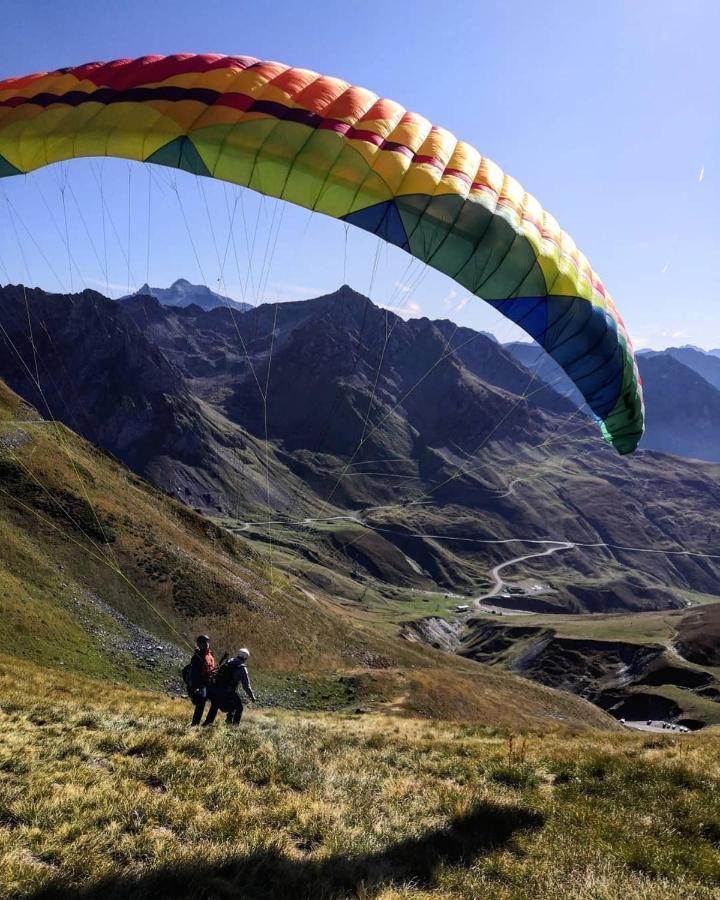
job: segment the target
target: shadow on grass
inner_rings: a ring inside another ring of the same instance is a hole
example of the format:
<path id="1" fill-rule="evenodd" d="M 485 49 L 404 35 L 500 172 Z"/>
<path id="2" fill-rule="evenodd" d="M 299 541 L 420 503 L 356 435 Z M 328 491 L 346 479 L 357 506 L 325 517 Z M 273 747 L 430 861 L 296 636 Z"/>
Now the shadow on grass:
<path id="1" fill-rule="evenodd" d="M 356 896 L 359 889 L 372 890 L 392 882 L 410 882 L 417 887 L 432 887 L 439 865 L 469 866 L 482 855 L 509 842 L 517 831 L 541 827 L 545 821 L 539 813 L 523 807 L 483 803 L 466 815 L 455 819 L 446 827 L 404 840 L 376 853 L 356 856 L 340 855 L 319 860 L 289 858 L 276 851 L 259 852 L 248 856 L 239 856 L 219 865 L 210 865 L 199 859 L 181 865 L 156 867 L 142 873 L 131 873 L 104 878 L 86 887 L 73 887 L 56 880 L 33 895 L 31 900 L 137 900 L 169 898 L 176 900 L 231 900 L 267 900 L 281 898 L 329 900 Z"/>

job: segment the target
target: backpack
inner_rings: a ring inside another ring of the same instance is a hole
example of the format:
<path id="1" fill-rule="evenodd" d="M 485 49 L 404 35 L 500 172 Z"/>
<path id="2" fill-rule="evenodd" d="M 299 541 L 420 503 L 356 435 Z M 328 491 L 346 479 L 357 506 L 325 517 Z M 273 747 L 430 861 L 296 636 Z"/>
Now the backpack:
<path id="1" fill-rule="evenodd" d="M 192 676 L 192 661 L 183 667 L 182 672 L 182 678 L 185 685 L 188 696 L 192 698 L 193 691 Z"/>
<path id="2" fill-rule="evenodd" d="M 230 661 L 226 658 L 220 664 L 216 670 L 213 681 L 213 688 L 220 693 L 234 689 L 235 685 L 235 676 L 234 667 L 230 665 Z"/>

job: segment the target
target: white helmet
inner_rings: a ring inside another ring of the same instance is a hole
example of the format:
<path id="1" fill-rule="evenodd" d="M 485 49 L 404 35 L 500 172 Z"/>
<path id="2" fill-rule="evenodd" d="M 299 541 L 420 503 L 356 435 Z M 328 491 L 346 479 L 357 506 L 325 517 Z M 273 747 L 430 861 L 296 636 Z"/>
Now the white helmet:
<path id="1" fill-rule="evenodd" d="M 246 648 L 242 648 L 237 651 L 236 657 L 243 660 L 247 660 L 250 655 L 250 651 Z"/>

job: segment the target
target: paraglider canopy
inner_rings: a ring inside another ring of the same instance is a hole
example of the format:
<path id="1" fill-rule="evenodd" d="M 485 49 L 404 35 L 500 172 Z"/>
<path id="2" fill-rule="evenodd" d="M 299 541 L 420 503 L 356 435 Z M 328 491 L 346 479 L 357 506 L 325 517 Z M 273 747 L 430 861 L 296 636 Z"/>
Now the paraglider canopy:
<path id="1" fill-rule="evenodd" d="M 253 58 L 212 55 L 179 55 L 91 64 L 0 81 L 0 178 L 75 157 L 112 156 L 164 165 L 231 182 L 349 222 L 397 246 L 450 277 L 524 329 L 561 365 L 582 393 L 606 437 L 621 453 L 633 452 L 643 432 L 642 390 L 630 340 L 609 294 L 573 241 L 521 186 L 471 146 L 396 103 L 336 78 Z"/>

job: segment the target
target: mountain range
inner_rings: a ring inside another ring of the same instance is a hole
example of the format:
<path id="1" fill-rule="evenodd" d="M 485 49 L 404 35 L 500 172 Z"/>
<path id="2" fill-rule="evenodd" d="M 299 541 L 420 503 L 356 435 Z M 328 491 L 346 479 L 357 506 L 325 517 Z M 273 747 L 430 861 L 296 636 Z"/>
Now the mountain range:
<path id="1" fill-rule="evenodd" d="M 253 308 L 251 304 L 236 301 L 213 291 L 206 286 L 192 284 L 185 279 L 179 278 L 168 288 L 150 287 L 147 283 L 142 286 L 134 293 L 120 298 L 120 300 L 127 300 L 140 295 L 154 296 L 163 306 L 185 308 L 192 305 L 198 306 L 206 311 L 222 307 L 241 313 Z"/>
<path id="2" fill-rule="evenodd" d="M 546 610 L 619 610 L 684 606 L 687 592 L 715 593 L 720 579 L 717 561 L 683 552 L 712 553 L 720 541 L 716 512 L 720 498 L 720 469 L 711 463 L 673 458 L 646 449 L 622 460 L 600 437 L 597 428 L 569 400 L 522 364 L 512 351 L 483 334 L 445 321 L 403 320 L 349 288 L 303 302 L 265 304 L 236 317 L 227 308 L 171 307 L 144 293 L 117 303 L 90 291 L 68 297 L 10 285 L 0 291 L 1 378 L 44 415 L 60 419 L 172 495 L 277 552 L 308 579 L 366 579 L 373 589 L 476 590 L 492 567 L 509 557 L 504 541 L 543 539 L 568 542 L 569 550 L 532 561 L 533 570 L 551 587 L 542 598 L 524 600 Z M 314 530 L 288 527 L 292 521 L 333 516 L 346 518 Z M 671 364 L 700 378 L 677 360 L 647 359 L 648 371 Z M 628 548 L 668 549 L 669 553 L 650 556 Z M 344 581 L 336 589 L 348 597 L 354 590 Z M 261 521 L 280 521 L 274 530 Z"/>

